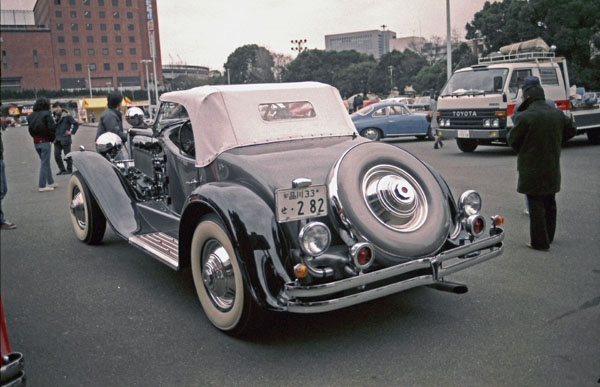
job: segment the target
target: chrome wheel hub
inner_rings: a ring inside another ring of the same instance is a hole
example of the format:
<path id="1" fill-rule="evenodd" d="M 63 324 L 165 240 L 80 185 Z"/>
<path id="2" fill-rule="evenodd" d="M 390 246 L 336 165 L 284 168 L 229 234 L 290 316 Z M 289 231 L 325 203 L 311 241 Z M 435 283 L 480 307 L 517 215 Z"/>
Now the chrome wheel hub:
<path id="1" fill-rule="evenodd" d="M 84 230 L 86 226 L 85 209 L 85 205 L 82 192 L 81 193 L 76 187 L 73 191 L 72 198 L 70 205 L 70 211 L 75 219 L 78 226 L 81 230 Z"/>
<path id="2" fill-rule="evenodd" d="M 374 129 L 366 129 L 363 133 L 364 137 L 365 137 L 371 140 L 375 140 L 378 138 L 378 134 L 376 130 Z"/>
<path id="3" fill-rule="evenodd" d="M 369 210 L 383 225 L 396 231 L 405 232 L 415 231 L 422 226 L 426 219 L 428 210 L 426 198 L 422 189 L 415 179 L 402 169 L 389 165 L 379 165 L 370 169 L 365 175 L 362 185 L 362 194 Z"/>
<path id="4" fill-rule="evenodd" d="M 223 311 L 226 311 L 232 308 L 234 302 L 236 289 L 235 286 L 235 277 L 230 257 L 224 247 L 216 239 L 211 239 L 205 245 L 202 256 L 202 277 L 204 285 L 210 298 L 217 308 Z"/>

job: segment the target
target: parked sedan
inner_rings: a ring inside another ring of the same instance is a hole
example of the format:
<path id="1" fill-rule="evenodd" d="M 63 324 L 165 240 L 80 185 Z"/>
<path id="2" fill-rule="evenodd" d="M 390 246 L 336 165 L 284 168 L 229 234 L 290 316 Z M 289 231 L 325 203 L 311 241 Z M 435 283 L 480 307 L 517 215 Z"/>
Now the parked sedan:
<path id="1" fill-rule="evenodd" d="M 119 237 L 175 270 L 190 268 L 198 297 L 208 319 L 216 328 L 234 335 L 244 335 L 267 323 L 264 312 L 317 313 L 340 309 L 419 286 L 464 294 L 467 285 L 449 282 L 447 276 L 502 254 L 503 231 L 496 216 L 485 237 L 486 223 L 481 211 L 481 198 L 474 190 L 465 191 L 456 202 L 443 178 L 429 166 L 395 145 L 370 141 L 357 135 L 336 88 L 318 82 L 284 84 L 208 86 L 162 94 L 158 114 L 152 127 L 133 127 L 128 133 L 129 160 L 121 157 L 123 145 L 119 136 L 108 132 L 97 138 L 96 152 L 84 150 L 68 153 L 77 170 L 68 184 L 69 209 L 75 236 L 86 244 L 100 244 L 108 224 Z M 140 112 L 129 111 L 128 122 L 138 125 Z"/>
<path id="2" fill-rule="evenodd" d="M 420 139 L 431 138 L 430 130 L 430 126 L 425 114 L 413 113 L 404 104 L 396 102 L 382 102 L 365 107 L 350 116 L 357 130 L 361 136 L 374 140 L 378 140 L 382 138 L 396 136 L 415 136 Z"/>

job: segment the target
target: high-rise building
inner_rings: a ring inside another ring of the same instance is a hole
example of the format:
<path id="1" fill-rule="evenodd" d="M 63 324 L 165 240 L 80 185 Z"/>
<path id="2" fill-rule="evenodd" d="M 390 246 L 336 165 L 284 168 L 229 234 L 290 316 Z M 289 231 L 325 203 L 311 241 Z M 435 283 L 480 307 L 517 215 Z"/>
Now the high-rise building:
<path id="1" fill-rule="evenodd" d="M 42 89 L 84 89 L 91 88 L 143 88 L 146 81 L 145 67 L 141 61 L 152 58 L 150 36 L 154 36 L 156 70 L 158 81 L 162 85 L 162 72 L 156 0 L 37 0 L 33 10 L 33 18 L 24 16 L 21 11 L 2 11 L 2 23 L 0 30 L 2 49 L 1 81 L 3 90 Z M 152 63 L 148 66 L 149 77 L 154 80 L 154 67 Z"/>
<path id="2" fill-rule="evenodd" d="M 334 51 L 355 50 L 363 54 L 373 55 L 375 59 L 379 59 L 384 54 L 390 51 L 390 40 L 396 38 L 396 33 L 388 30 L 371 30 L 328 35 L 325 36 L 325 46 L 327 51 Z"/>

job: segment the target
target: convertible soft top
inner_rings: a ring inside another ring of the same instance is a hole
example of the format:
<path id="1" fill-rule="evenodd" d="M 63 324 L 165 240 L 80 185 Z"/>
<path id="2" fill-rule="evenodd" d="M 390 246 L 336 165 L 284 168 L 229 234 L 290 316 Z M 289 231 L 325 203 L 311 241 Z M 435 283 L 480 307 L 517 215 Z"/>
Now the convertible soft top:
<path id="1" fill-rule="evenodd" d="M 353 135 L 357 132 L 335 87 L 316 82 L 303 82 L 299 83 L 284 83 L 214 86 L 204 86 L 182 91 L 167 92 L 160 97 L 161 101 L 179 103 L 185 107 L 189 115 L 194 133 L 195 142 L 196 166 L 203 167 L 210 163 L 221 153 L 229 149 L 257 144 L 308 138 Z"/>

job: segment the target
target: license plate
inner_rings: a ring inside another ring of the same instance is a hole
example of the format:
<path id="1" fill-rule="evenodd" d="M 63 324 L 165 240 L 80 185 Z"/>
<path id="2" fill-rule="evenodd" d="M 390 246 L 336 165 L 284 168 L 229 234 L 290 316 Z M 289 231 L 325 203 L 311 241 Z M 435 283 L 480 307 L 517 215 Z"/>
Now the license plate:
<path id="1" fill-rule="evenodd" d="M 327 189 L 325 185 L 319 185 L 300 188 L 288 189 L 282 189 L 276 190 L 276 200 L 277 222 L 283 222 L 322 216 L 327 215 Z"/>
<path id="2" fill-rule="evenodd" d="M 458 132 L 457 134 L 459 138 L 469 138 L 470 136 L 469 131 L 467 130 L 458 130 Z"/>

